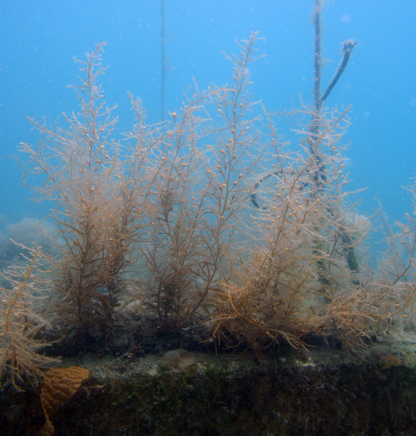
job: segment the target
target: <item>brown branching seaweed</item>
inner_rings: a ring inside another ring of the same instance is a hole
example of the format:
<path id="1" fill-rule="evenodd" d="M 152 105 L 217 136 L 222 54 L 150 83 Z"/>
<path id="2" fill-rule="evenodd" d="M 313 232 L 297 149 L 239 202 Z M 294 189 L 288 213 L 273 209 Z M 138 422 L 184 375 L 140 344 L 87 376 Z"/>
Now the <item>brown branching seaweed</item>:
<path id="1" fill-rule="evenodd" d="M 38 378 L 42 378 L 42 370 L 49 365 L 57 360 L 39 353 L 39 349 L 48 345 L 47 341 L 39 339 L 39 333 L 47 327 L 48 323 L 39 314 L 39 304 L 48 294 L 48 289 L 37 285 L 43 280 L 35 280 L 34 273 L 40 270 L 40 266 L 38 262 L 39 248 L 31 251 L 33 256 L 29 264 L 24 268 L 13 268 L 2 274 L 5 279 L 11 283 L 11 289 L 0 288 L 0 292 L 2 300 L 0 314 L 0 371 L 2 378 L 5 374 L 8 380 L 18 389 L 22 389 L 24 377 L 32 384 L 36 384 Z"/>
<path id="2" fill-rule="evenodd" d="M 137 143 L 131 153 L 129 164 L 122 165 L 119 157 L 122 147 L 110 139 L 115 120 L 110 118 L 112 109 L 106 108 L 101 89 L 96 80 L 106 70 L 100 66 L 103 44 L 99 44 L 94 52 L 88 56 L 81 69 L 85 74 L 82 84 L 76 87 L 82 114 L 64 118 L 68 124 L 68 129 L 50 129 L 32 120 L 33 124 L 45 135 L 45 140 L 36 150 L 24 143 L 21 150 L 29 155 L 29 161 L 24 165 L 25 177 L 30 173 L 39 173 L 45 176 L 45 183 L 36 189 L 40 198 L 54 199 L 59 206 L 51 213 L 58 227 L 56 242 L 57 255 L 46 257 L 51 266 L 52 281 L 56 299 L 56 312 L 59 322 L 84 330 L 104 332 L 112 327 L 114 311 L 118 304 L 119 294 L 123 291 L 122 275 L 131 258 L 133 247 L 140 234 L 143 201 L 141 188 L 145 182 L 141 180 L 143 175 L 141 164 L 146 153 Z"/>
<path id="3" fill-rule="evenodd" d="M 64 335 L 75 331 L 94 336 L 108 335 L 123 319 L 118 308 L 122 301 L 139 301 L 140 314 L 128 324 L 141 337 L 159 333 L 204 338 L 211 335 L 217 343 L 250 347 L 257 352 L 284 341 L 294 347 L 303 346 L 311 335 L 337 338 L 345 347 L 365 344 L 369 340 L 389 333 L 403 317 L 412 318 L 416 285 L 414 264 L 416 241 L 415 220 L 408 215 L 408 222 L 400 226 L 398 234 L 389 233 L 389 249 L 380 263 L 378 272 L 367 272 L 359 255 L 369 228 L 368 219 L 359 215 L 346 190 L 347 178 L 342 158 L 344 133 L 349 125 L 348 109 L 329 111 L 320 105 L 278 114 L 296 117 L 299 146 L 296 152 L 278 136 L 273 114 L 257 109 L 250 93 L 251 78 L 248 65 L 256 59 L 257 32 L 239 45 L 241 55 L 227 58 L 233 62 L 233 82 L 228 86 L 212 86 L 202 92 L 198 87 L 185 94 L 183 108 L 171 113 L 169 121 L 148 126 L 141 102 L 130 96 L 135 118 L 133 129 L 121 141 L 112 139 L 115 120 L 103 100 L 103 93 L 96 81 L 105 70 L 101 66 L 102 43 L 81 65 L 85 77 L 77 90 L 82 112 L 65 117 L 66 128 L 50 128 L 31 120 L 44 136 L 44 141 L 36 148 L 23 143 L 22 150 L 29 158 L 24 167 L 24 184 L 30 174 L 43 175 L 45 184 L 35 188 L 39 198 L 53 199 L 57 206 L 51 215 L 56 224 L 55 252 L 37 255 L 47 266 L 50 301 L 45 311 L 51 313 L 51 324 Z M 45 361 L 35 353 L 38 345 L 31 334 L 43 325 L 41 318 L 31 318 L 28 337 L 18 317 L 13 318 L 18 300 L 25 294 L 33 271 L 40 272 L 35 262 L 22 282 L 14 282 L 15 296 L 6 301 L 4 316 L 6 353 L 3 362 L 15 374 L 32 371 Z M 126 290 L 126 270 L 134 268 L 136 289 L 129 294 Z M 32 353 L 14 360 L 13 354 L 25 342 Z M 24 341 L 18 344 L 13 338 L 24 335 Z"/>
<path id="4" fill-rule="evenodd" d="M 174 124 L 168 131 L 163 143 L 158 147 L 154 162 L 155 184 L 154 200 L 149 204 L 151 226 L 150 241 L 143 252 L 149 272 L 149 279 L 145 281 L 148 317 L 165 330 L 173 330 L 198 324 L 210 314 L 207 305 L 213 283 L 224 276 L 227 251 L 232 249 L 239 213 L 247 198 L 246 180 L 261 159 L 264 151 L 259 147 L 257 135 L 248 132 L 254 121 L 244 116 L 252 104 L 247 88 L 250 84 L 247 65 L 254 60 L 254 46 L 257 34 L 252 34 L 251 39 L 241 46 L 241 57 L 233 59 L 234 67 L 234 82 L 231 87 L 213 88 L 201 93 L 197 89 L 180 113 L 172 113 Z M 214 117 L 219 117 L 222 123 L 221 127 L 210 126 Z M 249 148 L 256 151 L 255 157 L 249 154 Z M 204 119 L 198 115 L 202 110 L 205 114 Z M 203 140 L 217 143 L 205 145 Z M 213 116 L 210 104 L 215 110 Z"/>
<path id="5" fill-rule="evenodd" d="M 257 228 L 257 239 L 245 255 L 241 253 L 230 262 L 233 266 L 231 281 L 221 283 L 215 294 L 215 303 L 217 310 L 211 333 L 218 339 L 227 338 L 234 344 L 246 343 L 256 350 L 260 350 L 269 344 L 283 340 L 295 347 L 301 345 L 307 336 L 312 334 L 337 337 L 344 345 L 362 343 L 363 339 L 370 336 L 376 324 L 385 326 L 393 313 L 380 303 L 380 289 L 362 284 L 357 268 L 351 268 L 350 252 L 361 242 L 366 232 L 365 226 L 361 226 L 352 219 L 353 208 L 347 205 L 342 160 L 338 143 L 348 122 L 345 118 L 346 111 L 339 113 L 335 111 L 330 116 L 314 114 L 319 119 L 321 128 L 314 141 L 314 148 L 304 146 L 304 153 L 282 153 L 282 147 L 272 134 L 275 166 L 267 178 L 267 185 L 262 175 L 262 184 L 255 183 L 258 191 L 250 225 Z M 317 178 L 322 161 L 325 166 L 325 178 Z M 260 210 L 258 203 L 261 196 L 263 205 Z M 298 133 L 310 135 L 305 130 Z M 304 116 L 309 110 L 303 109 Z M 315 158 L 319 153 L 320 159 Z"/>

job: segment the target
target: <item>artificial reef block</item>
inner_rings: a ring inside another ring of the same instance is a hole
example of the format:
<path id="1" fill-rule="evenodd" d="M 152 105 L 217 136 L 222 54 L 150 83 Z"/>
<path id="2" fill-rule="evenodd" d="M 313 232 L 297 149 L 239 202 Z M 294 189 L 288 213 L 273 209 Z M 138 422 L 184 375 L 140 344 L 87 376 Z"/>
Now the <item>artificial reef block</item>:
<path id="1" fill-rule="evenodd" d="M 416 370 L 411 366 L 400 365 L 385 369 L 383 360 L 371 357 L 365 362 L 344 351 L 318 347 L 310 349 L 306 359 L 293 350 L 272 358 L 265 358 L 259 363 L 246 356 L 216 356 L 194 352 L 195 364 L 181 371 L 173 371 L 167 367 L 161 356 L 149 355 L 142 357 L 120 357 L 84 355 L 77 363 L 90 370 L 91 377 L 83 384 L 83 388 L 50 418 L 55 428 L 54 436 L 68 435 L 87 436 L 103 435 L 208 436 L 262 436 L 266 435 L 293 436 L 347 436 L 362 434 L 373 436 L 382 434 L 401 435 L 416 435 Z M 33 412 L 21 398 L 31 393 L 27 390 L 24 394 L 11 391 L 0 393 L 0 407 L 5 407 L 4 396 L 8 395 L 9 420 L 0 415 L 0 428 L 5 429 L 3 435 L 30 436 L 38 433 L 26 431 L 25 424 Z M 17 410 L 19 414 L 12 423 L 10 416 L 12 410 Z M 63 360 L 66 365 L 73 365 L 75 361 Z"/>

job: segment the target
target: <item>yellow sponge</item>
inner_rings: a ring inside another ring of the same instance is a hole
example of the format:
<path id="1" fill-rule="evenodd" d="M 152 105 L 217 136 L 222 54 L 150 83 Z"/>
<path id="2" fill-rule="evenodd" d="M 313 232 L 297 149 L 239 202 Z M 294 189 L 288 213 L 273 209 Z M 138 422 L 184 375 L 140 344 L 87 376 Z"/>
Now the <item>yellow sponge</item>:
<path id="1" fill-rule="evenodd" d="M 75 367 L 69 367 L 67 368 L 56 368 L 50 369 L 45 373 L 45 377 L 41 392 L 41 401 L 46 419 L 45 423 L 38 435 L 39 436 L 51 436 L 54 432 L 54 427 L 50 421 L 50 417 L 57 412 L 59 408 L 72 398 L 84 379 L 86 379 L 89 375 L 89 370 L 85 368 Z"/>

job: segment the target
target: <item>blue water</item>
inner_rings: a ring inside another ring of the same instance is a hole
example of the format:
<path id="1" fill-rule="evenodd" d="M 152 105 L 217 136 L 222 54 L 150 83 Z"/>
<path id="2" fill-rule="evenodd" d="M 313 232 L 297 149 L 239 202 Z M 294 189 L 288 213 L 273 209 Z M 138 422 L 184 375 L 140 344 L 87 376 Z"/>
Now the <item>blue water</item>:
<path id="1" fill-rule="evenodd" d="M 2 156 L 17 156 L 19 142 L 37 144 L 40 138 L 26 117 L 43 118 L 53 124 L 62 112 L 69 113 L 78 111 L 76 95 L 67 85 L 77 84 L 80 65 L 74 62 L 73 57 L 84 60 L 86 52 L 93 51 L 96 43 L 106 41 L 104 64 L 110 66 L 102 80 L 107 105 L 119 104 L 114 114 L 119 117 L 118 131 L 131 129 L 132 117 L 127 91 L 142 99 L 148 115 L 148 122 L 158 122 L 161 116 L 161 20 L 159 0 L 89 0 L 52 1 L 2 0 L 0 4 L 0 144 Z M 363 198 L 359 210 L 369 215 L 377 205 L 375 198 L 378 193 L 387 214 L 392 221 L 402 219 L 405 213 L 411 211 L 411 198 L 402 187 L 409 185 L 416 166 L 416 2 L 412 0 L 334 0 L 327 2 L 323 10 L 323 55 L 327 62 L 323 74 L 323 90 L 336 70 L 340 59 L 340 48 L 343 41 L 353 38 L 358 42 L 346 71 L 327 101 L 327 105 L 353 105 L 350 113 L 352 124 L 343 140 L 351 143 L 346 155 L 351 181 L 349 188 L 353 190 L 368 188 L 354 198 Z M 298 106 L 300 94 L 306 103 L 312 103 L 313 71 L 312 67 L 314 30 L 311 21 L 313 0 L 264 0 L 256 2 L 244 0 L 165 0 L 165 46 L 168 69 L 166 77 L 166 112 L 177 110 L 183 101 L 183 92 L 193 85 L 193 77 L 202 89 L 213 83 L 220 85 L 232 82 L 232 65 L 220 52 L 239 53 L 235 40 L 248 39 L 251 31 L 260 31 L 265 40 L 258 44 L 259 54 L 264 53 L 268 56 L 251 65 L 254 98 L 262 101 L 269 111 L 292 108 L 292 100 Z M 34 194 L 20 184 L 21 172 L 14 160 L 0 160 L 1 205 L 0 214 L 5 216 L 4 222 L 13 223 L 25 217 L 42 218 L 51 205 L 34 203 L 28 200 Z"/>

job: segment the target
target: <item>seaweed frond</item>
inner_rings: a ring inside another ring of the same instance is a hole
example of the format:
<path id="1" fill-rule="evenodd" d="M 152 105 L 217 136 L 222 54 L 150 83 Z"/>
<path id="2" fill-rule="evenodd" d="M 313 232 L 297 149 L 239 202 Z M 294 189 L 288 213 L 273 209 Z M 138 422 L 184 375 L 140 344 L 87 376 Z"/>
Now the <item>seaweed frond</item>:
<path id="1" fill-rule="evenodd" d="M 11 382 L 19 391 L 26 380 L 33 384 L 37 382 L 38 378 L 42 378 L 42 369 L 46 367 L 57 360 L 41 354 L 38 350 L 50 344 L 39 338 L 39 332 L 45 329 L 47 323 L 38 312 L 39 302 L 47 291 L 46 287 L 39 286 L 39 281 L 33 279 L 39 266 L 40 248 L 31 251 L 33 256 L 29 264 L 22 269 L 14 268 L 8 270 L 1 275 L 11 283 L 10 289 L 0 288 L 0 293 L 2 299 L 0 309 L 0 368 L 2 379 L 5 375 L 6 383 Z"/>

